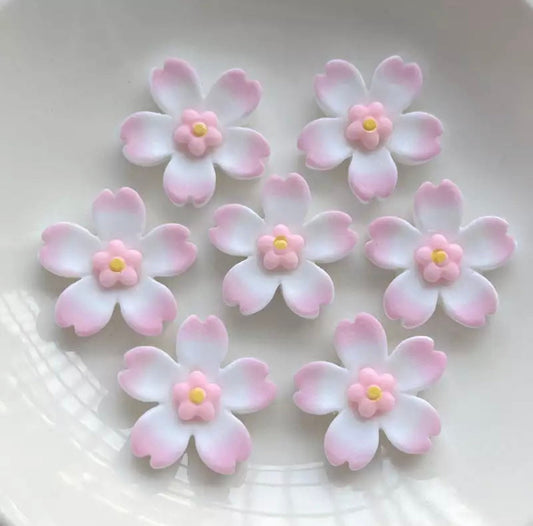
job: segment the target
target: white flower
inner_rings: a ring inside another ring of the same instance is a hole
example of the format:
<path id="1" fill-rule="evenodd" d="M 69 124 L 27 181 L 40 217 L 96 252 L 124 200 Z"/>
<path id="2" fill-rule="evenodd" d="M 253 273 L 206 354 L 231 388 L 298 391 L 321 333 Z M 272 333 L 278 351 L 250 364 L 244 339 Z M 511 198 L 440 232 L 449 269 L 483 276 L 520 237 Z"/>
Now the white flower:
<path id="1" fill-rule="evenodd" d="M 260 311 L 270 302 L 277 288 L 281 286 L 284 299 L 291 310 L 302 317 L 313 318 L 318 316 L 321 305 L 332 303 L 334 293 L 334 285 L 328 274 L 314 262 L 329 263 L 343 258 L 351 251 L 357 240 L 357 234 L 348 228 L 352 221 L 350 215 L 337 211 L 324 212 L 304 223 L 311 197 L 309 187 L 301 175 L 294 173 L 283 179 L 275 174 L 267 180 L 263 189 L 262 200 L 265 220 L 244 205 L 232 204 L 221 207 L 215 212 L 216 226 L 210 230 L 210 239 L 219 250 L 235 256 L 244 256 L 248 258 L 232 267 L 223 280 L 223 300 L 229 305 L 239 305 L 241 313 L 247 315 Z"/>
<path id="2" fill-rule="evenodd" d="M 295 404 L 305 412 L 317 415 L 338 412 L 325 434 L 324 443 L 325 454 L 332 465 L 337 466 L 347 462 L 351 470 L 357 470 L 366 466 L 375 455 L 379 442 L 379 430 L 383 430 L 390 442 L 401 451 L 412 454 L 426 453 L 431 446 L 430 438 L 440 432 L 440 419 L 434 407 L 416 395 L 437 381 L 444 372 L 446 361 L 445 354 L 434 349 L 433 339 L 425 337 L 414 337 L 401 342 L 392 353 L 388 356 L 386 335 L 380 323 L 370 314 L 362 313 L 357 316 L 353 322 L 343 321 L 337 327 L 335 335 L 335 348 L 344 368 L 329 362 L 313 362 L 305 365 L 295 376 L 297 391 L 294 396 Z"/>
<path id="3" fill-rule="evenodd" d="M 162 69 L 154 69 L 151 76 L 150 85 L 153 98 L 164 114 L 144 111 L 135 113 L 126 119 L 121 128 L 121 138 L 124 143 L 123 152 L 126 158 L 134 164 L 142 166 L 153 166 L 169 160 L 164 172 L 164 188 L 170 200 L 177 205 L 183 205 L 190 201 L 197 207 L 207 203 L 214 193 L 216 179 L 214 165 L 217 165 L 234 178 L 247 179 L 258 177 L 264 171 L 264 163 L 270 152 L 268 144 L 262 135 L 255 131 L 238 125 L 243 120 L 257 107 L 261 96 L 261 87 L 258 81 L 248 79 L 244 71 L 237 69 L 228 70 L 219 78 L 206 97 L 202 97 L 196 72 L 187 62 L 179 59 L 168 59 Z"/>
<path id="4" fill-rule="evenodd" d="M 131 446 L 133 454 L 139 457 L 150 456 L 150 465 L 154 468 L 164 468 L 176 462 L 184 453 L 192 436 L 195 440 L 196 448 L 200 457 L 209 468 L 221 474 L 233 473 L 237 463 L 246 460 L 251 452 L 251 438 L 244 424 L 231 413 L 254 413 L 270 404 L 275 395 L 275 386 L 267 377 L 269 368 L 261 361 L 251 358 L 241 358 L 222 368 L 219 366 L 226 356 L 228 345 L 228 337 L 225 326 L 216 316 L 209 316 L 204 323 L 196 316 L 190 316 L 178 330 L 177 347 L 178 364 L 162 350 L 152 347 L 136 347 L 125 354 L 126 369 L 119 373 L 118 380 L 122 388 L 132 397 L 143 402 L 158 403 L 138 419 L 131 432 Z"/>
<path id="5" fill-rule="evenodd" d="M 77 336 L 89 336 L 101 330 L 109 321 L 117 302 L 125 320 L 132 329 L 144 335 L 158 335 L 162 330 L 163 322 L 173 320 L 177 312 L 176 300 L 168 288 L 154 279 L 154 276 L 174 276 L 187 270 L 196 259 L 196 246 L 189 241 L 189 230 L 180 224 L 160 225 L 144 236 L 145 206 L 139 195 L 132 188 L 122 188 L 115 194 L 109 190 L 104 190 L 93 203 L 93 215 L 97 236 L 77 224 L 59 223 L 46 228 L 42 236 L 44 244 L 39 253 L 40 262 L 48 270 L 57 275 L 69 278 L 82 278 L 66 288 L 57 299 L 55 314 L 57 324 L 64 328 L 73 326 Z"/>
<path id="6" fill-rule="evenodd" d="M 318 103 L 328 117 L 314 120 L 305 127 L 298 140 L 298 146 L 306 155 L 306 165 L 317 170 L 329 170 L 351 157 L 349 169 L 349 184 L 352 191 L 363 203 L 375 198 L 386 198 L 392 193 L 396 185 L 398 172 L 393 157 L 400 163 L 413 165 L 428 161 L 440 152 L 441 123 L 435 116 L 420 111 L 403 113 L 410 106 L 422 87 L 422 72 L 416 63 L 405 64 L 398 55 L 386 59 L 377 67 L 368 90 L 360 73 L 352 64 L 343 60 L 334 60 L 327 63 L 325 73 L 317 76 L 315 80 L 315 92 Z"/>

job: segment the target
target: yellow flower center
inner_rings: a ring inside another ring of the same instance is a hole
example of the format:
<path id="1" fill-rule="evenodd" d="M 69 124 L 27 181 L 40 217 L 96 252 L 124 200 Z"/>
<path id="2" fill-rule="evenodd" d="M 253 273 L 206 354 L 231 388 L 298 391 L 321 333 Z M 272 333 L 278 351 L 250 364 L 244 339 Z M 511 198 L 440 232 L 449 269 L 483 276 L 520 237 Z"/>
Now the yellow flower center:
<path id="1" fill-rule="evenodd" d="M 208 131 L 208 128 L 206 124 L 202 122 L 197 122 L 193 124 L 192 128 L 193 134 L 197 137 L 202 137 L 206 135 Z"/>
<path id="2" fill-rule="evenodd" d="M 120 272 L 124 270 L 126 266 L 126 264 L 123 258 L 119 257 L 114 257 L 109 263 L 109 269 L 114 272 Z"/>
<path id="3" fill-rule="evenodd" d="M 377 127 L 377 123 L 375 119 L 371 117 L 366 117 L 363 122 L 363 126 L 364 130 L 369 132 L 374 131 Z"/>
<path id="4" fill-rule="evenodd" d="M 431 257 L 432 261 L 437 264 L 443 264 L 447 259 L 447 254 L 444 250 L 440 249 L 437 249 L 432 251 Z"/>
<path id="5" fill-rule="evenodd" d="M 382 390 L 379 386 L 375 385 L 370 385 L 367 389 L 366 395 L 368 399 L 375 401 L 380 399 L 382 396 Z"/>
<path id="6" fill-rule="evenodd" d="M 284 236 L 277 236 L 274 240 L 273 244 L 276 249 L 281 250 L 285 250 L 288 246 L 288 242 L 286 237 Z"/>
<path id="7" fill-rule="evenodd" d="M 205 390 L 200 387 L 194 387 L 196 388 L 192 388 L 189 392 L 189 399 L 192 403 L 196 404 L 200 404 L 204 401 L 206 397 L 206 393 Z"/>

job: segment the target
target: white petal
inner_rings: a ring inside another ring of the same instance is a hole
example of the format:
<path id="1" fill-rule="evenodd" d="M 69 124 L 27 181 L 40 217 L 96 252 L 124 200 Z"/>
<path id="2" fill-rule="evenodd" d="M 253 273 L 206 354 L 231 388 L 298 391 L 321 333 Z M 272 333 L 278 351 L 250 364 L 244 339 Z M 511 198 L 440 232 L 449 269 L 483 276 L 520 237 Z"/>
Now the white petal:
<path id="1" fill-rule="evenodd" d="M 346 125 L 345 119 L 337 118 L 322 118 L 313 121 L 306 125 L 299 136 L 298 143 L 298 148 L 306 154 L 306 166 L 319 170 L 328 170 L 335 167 L 352 155 L 353 149 L 346 139 L 344 134 Z"/>
<path id="2" fill-rule="evenodd" d="M 387 354 L 387 339 L 383 327 L 376 318 L 367 313 L 361 313 L 356 316 L 353 322 L 346 320 L 341 321 L 337 326 L 335 333 L 335 348 L 339 357 L 348 370 L 356 372 L 365 367 L 370 367 L 380 369 L 383 367 Z"/>
<path id="3" fill-rule="evenodd" d="M 159 405 L 149 410 L 138 419 L 131 432 L 131 448 L 134 455 L 138 457 L 150 456 L 150 464 L 153 469 L 160 469 L 169 466 L 178 460 L 186 450 L 191 434 L 190 427 L 180 422 L 172 406 L 168 405 Z"/>
<path id="4" fill-rule="evenodd" d="M 214 219 L 216 226 L 209 230 L 209 236 L 212 243 L 220 250 L 228 254 L 236 256 L 247 256 L 255 253 L 257 240 L 264 228 L 264 221 L 252 210 L 244 205 L 236 204 L 230 204 L 221 207 L 216 210 L 214 215 Z"/>
<path id="5" fill-rule="evenodd" d="M 239 179 L 249 179 L 260 176 L 263 172 L 265 163 L 270 154 L 270 149 L 268 144 L 264 137 L 256 131 L 248 128 L 236 127 L 231 127 L 224 130 L 223 143 L 213 152 L 213 161 L 232 177 Z"/>
<path id="6" fill-rule="evenodd" d="M 487 316 L 496 312 L 498 304 L 498 296 L 494 287 L 485 277 L 471 269 L 463 268 L 461 275 L 454 283 L 441 288 L 441 295 L 444 308 L 447 314 L 457 322 L 470 327 L 480 327 L 485 325 Z"/>
<path id="7" fill-rule="evenodd" d="M 185 227 L 178 224 L 165 224 L 157 227 L 151 231 L 141 239 L 141 249 L 143 256 L 142 266 L 145 273 L 150 276 L 173 276 L 181 273 L 188 269 L 196 259 L 197 250 L 195 245 L 189 241 L 190 231 Z"/>
<path id="8" fill-rule="evenodd" d="M 397 389 L 404 392 L 408 391 L 415 393 L 425 389 L 437 381 L 443 374 L 446 364 L 446 356 L 443 352 L 435 350 L 433 339 L 422 336 L 418 336 L 403 340 L 388 358 L 386 367 L 387 371 L 395 377 Z"/>
<path id="9" fill-rule="evenodd" d="M 364 468 L 373 458 L 377 450 L 379 443 L 379 429 L 377 419 L 369 419 L 363 420 L 358 418 L 351 409 L 345 409 L 332 421 L 325 435 L 324 444 L 325 452 L 329 462 L 334 466 L 339 466 L 347 462 L 351 470 L 358 470 Z"/>
<path id="10" fill-rule="evenodd" d="M 349 168 L 349 184 L 354 194 L 361 202 L 365 203 L 375 198 L 386 198 L 393 192 L 396 186 L 397 178 L 397 168 L 388 149 L 383 146 L 375 150 L 371 151 L 356 150 L 353 155 Z"/>
<path id="11" fill-rule="evenodd" d="M 224 73 L 213 86 L 206 98 L 205 103 L 205 108 L 214 111 L 222 124 L 227 125 L 233 124 L 246 118 L 257 106 L 260 100 L 262 89 L 260 83 L 255 80 L 249 80 L 243 70 L 237 69 L 232 69 Z"/>
<path id="12" fill-rule="evenodd" d="M 319 214 L 304 225 L 304 235 L 305 243 L 303 255 L 307 259 L 319 262 L 326 263 L 337 261 L 348 255 L 356 244 L 358 236 L 355 232 L 349 229 L 353 219 L 347 214 L 337 211 L 330 211 Z"/>
<path id="13" fill-rule="evenodd" d="M 183 110 L 191 108 L 194 109 L 198 108 L 202 101 L 199 85 L 198 78 L 193 68 L 186 62 L 180 59 L 171 58 L 165 61 L 163 69 L 155 68 L 152 72 L 150 84 L 151 92 L 155 102 L 166 113 L 175 117 L 180 117 Z"/>
<path id="14" fill-rule="evenodd" d="M 128 117 L 124 122 L 121 127 L 120 137 L 124 145 L 122 150 L 125 157 L 132 163 L 141 166 L 153 166 L 160 163 L 171 155 L 175 148 L 173 138 L 173 134 L 175 123 L 171 116 L 145 111 L 136 113 Z"/>
<path id="15" fill-rule="evenodd" d="M 395 121 L 393 132 L 387 144 L 389 148 L 398 162 L 409 165 L 414 165 L 424 163 L 438 155 L 441 149 L 440 140 L 443 130 L 441 122 L 435 116 L 422 112 L 413 112 L 402 115 Z"/>
<path id="16" fill-rule="evenodd" d="M 105 190 L 101 192 L 93 204 L 93 218 L 98 236 L 104 241 L 109 241 L 117 239 L 132 247 L 136 247 L 145 224 L 145 207 L 144 203 L 136 191 L 128 187 L 124 187 L 114 193 L 110 190 Z"/>
<path id="17" fill-rule="evenodd" d="M 126 368 L 118 373 L 118 381 L 123 390 L 132 397 L 143 402 L 163 402 L 168 401 L 173 385 L 183 379 L 185 374 L 179 365 L 165 352 L 155 347 L 141 346 L 129 350 L 124 356 Z"/>
<path id="18" fill-rule="evenodd" d="M 327 63 L 325 67 L 325 73 L 316 76 L 314 85 L 317 101 L 325 114 L 332 116 L 340 116 L 345 117 L 349 109 L 352 105 L 366 103 L 366 89 L 364 81 L 359 71 L 350 63 L 346 61 L 337 59 Z"/>
<path id="19" fill-rule="evenodd" d="M 390 284 L 385 292 L 384 299 L 384 306 L 386 315 L 393 320 L 401 320 L 403 326 L 409 329 L 417 327 L 423 324 L 431 317 L 435 310 L 439 292 L 439 287 L 433 285 L 429 285 L 423 282 L 416 269 L 408 269 L 394 279 Z"/>
<path id="20" fill-rule="evenodd" d="M 414 217 L 415 223 L 421 231 L 441 233 L 448 237 L 453 239 L 458 233 L 462 218 L 463 198 L 459 188 L 452 182 L 448 180 L 443 180 L 440 184 L 436 185 L 430 182 L 423 183 L 416 192 L 414 201 Z"/>
<path id="21" fill-rule="evenodd" d="M 262 203 L 265 216 L 265 220 L 269 225 L 274 226 L 278 224 L 283 224 L 290 227 L 299 228 L 302 224 L 307 212 L 311 198 L 311 196 L 308 184 L 302 176 L 296 173 L 291 173 L 284 179 L 276 175 L 270 176 L 265 183 L 262 194 Z"/>
<path id="22" fill-rule="evenodd" d="M 223 297 L 226 304 L 230 306 L 239 306 L 240 314 L 247 315 L 254 314 L 267 306 L 272 299 L 276 290 L 281 282 L 280 274 L 267 271 L 261 266 L 256 257 L 250 257 L 239 263 L 230 269 L 223 280 Z"/>
<path id="23" fill-rule="evenodd" d="M 49 227 L 43 232 L 42 237 L 44 244 L 40 250 L 39 257 L 41 264 L 48 270 L 57 275 L 65 277 L 80 277 L 92 273 L 92 255 L 101 248 L 100 240 L 86 229 L 78 225 L 70 223 L 58 223 Z"/>
<path id="24" fill-rule="evenodd" d="M 222 390 L 221 403 L 225 407 L 233 412 L 242 413 L 250 413 L 258 411 L 269 405 L 275 397 L 276 387 L 267 377 L 269 369 L 265 363 L 253 358 L 241 358 L 231 363 L 221 370 L 218 382 Z"/>
<path id="25" fill-rule="evenodd" d="M 297 269 L 282 276 L 281 283 L 283 296 L 288 307 L 299 316 L 307 318 L 316 318 L 319 314 L 321 306 L 329 304 L 333 301 L 334 293 L 334 285 L 329 275 L 322 269 L 310 261 L 304 260 Z"/>
<path id="26" fill-rule="evenodd" d="M 393 56 L 386 59 L 378 65 L 372 78 L 369 93 L 369 100 L 381 102 L 385 106 L 386 110 L 389 114 L 395 114 L 403 112 L 413 101 L 420 91 L 423 82 L 422 73 L 419 67 L 416 63 L 405 63 L 401 57 L 397 56 Z"/>
<path id="27" fill-rule="evenodd" d="M 192 202 L 194 206 L 199 207 L 205 205 L 211 198 L 215 190 L 216 180 L 215 170 L 211 158 L 207 155 L 203 157 L 192 158 L 177 151 L 172 157 L 164 172 L 164 188 L 167 195 L 174 204 L 181 206 L 188 202 Z"/>
<path id="28" fill-rule="evenodd" d="M 431 437 L 440 433 L 440 420 L 436 410 L 426 401 L 413 395 L 398 393 L 396 397 L 395 407 L 389 412 L 380 417 L 381 426 L 390 442 L 397 448 L 406 453 L 413 454 L 419 454 L 427 452 L 431 446 Z"/>
<path id="29" fill-rule="evenodd" d="M 475 220 L 461 230 L 459 235 L 458 242 L 463 248 L 463 262 L 466 266 L 470 266 L 482 270 L 487 270 L 496 268 L 502 265 L 510 258 L 516 247 L 516 241 L 507 233 L 508 225 L 506 221 L 497 217 L 482 217 Z"/>
<path id="30" fill-rule="evenodd" d="M 72 325 L 77 336 L 90 336 L 101 330 L 109 321 L 117 301 L 116 291 L 101 288 L 94 276 L 90 275 L 72 284 L 63 291 L 57 301 L 55 311 L 56 323 L 64 329 Z"/>
<path id="31" fill-rule="evenodd" d="M 204 322 L 197 315 L 190 315 L 183 323 L 178 330 L 176 351 L 178 362 L 190 371 L 200 370 L 213 381 L 218 377 L 220 364 L 226 355 L 228 347 L 228 335 L 225 327 L 221 320 L 215 316 L 209 316 Z"/>
<path id="32" fill-rule="evenodd" d="M 121 311 L 125 321 L 132 329 L 141 334 L 149 336 L 159 335 L 163 329 L 163 322 L 173 320 L 177 313 L 177 305 L 173 295 L 167 287 L 151 278 L 144 276 L 137 285 L 119 291 L 119 300 Z"/>
<path id="33" fill-rule="evenodd" d="M 365 250 L 367 257 L 377 266 L 388 269 L 407 268 L 413 264 L 415 250 L 417 249 L 421 242 L 421 233 L 408 222 L 398 217 L 381 217 L 372 222 L 369 227 L 370 240 L 366 243 Z"/>
<path id="34" fill-rule="evenodd" d="M 208 467 L 214 471 L 221 474 L 229 474 L 234 473 L 237 463 L 244 461 L 248 458 L 251 452 L 252 445 L 251 438 L 244 424 L 229 412 L 224 410 L 219 412 L 216 419 L 203 426 L 197 426 L 194 433 L 196 446 L 199 456 Z"/>
<path id="35" fill-rule="evenodd" d="M 350 376 L 347 370 L 332 363 L 321 361 L 308 363 L 297 372 L 294 378 L 297 391 L 294 395 L 293 399 L 296 405 L 305 412 L 318 415 L 322 415 L 343 409 L 346 405 L 347 400 L 346 395 L 346 390 L 349 384 Z"/>

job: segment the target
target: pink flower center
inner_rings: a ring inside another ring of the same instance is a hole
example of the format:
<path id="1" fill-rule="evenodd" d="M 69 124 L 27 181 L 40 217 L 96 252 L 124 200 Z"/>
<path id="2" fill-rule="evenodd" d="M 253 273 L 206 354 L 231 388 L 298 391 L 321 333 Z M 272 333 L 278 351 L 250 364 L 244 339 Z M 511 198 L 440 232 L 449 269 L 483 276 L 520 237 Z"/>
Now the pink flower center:
<path id="1" fill-rule="evenodd" d="M 449 242 L 443 234 L 434 234 L 425 244 L 417 249 L 414 256 L 420 272 L 427 283 L 450 283 L 456 280 L 460 276 L 463 251 L 461 246 L 457 244 Z"/>
<path id="2" fill-rule="evenodd" d="M 347 397 L 350 405 L 362 418 L 370 418 L 376 415 L 383 414 L 391 410 L 395 404 L 395 400 L 394 391 L 396 382 L 393 376 L 387 373 L 383 374 L 379 374 L 372 368 L 367 367 L 360 370 L 356 381 L 350 385 L 347 391 Z"/>
<path id="3" fill-rule="evenodd" d="M 196 157 L 201 157 L 205 155 L 208 150 L 219 146 L 222 142 L 222 135 L 218 125 L 218 119 L 215 113 L 211 111 L 199 112 L 192 109 L 187 109 L 182 112 L 181 122 L 174 131 L 174 140 L 177 146 L 182 148 L 190 154 Z"/>
<path id="4" fill-rule="evenodd" d="M 386 141 L 390 135 L 393 128 L 392 121 L 386 116 L 384 108 L 382 104 L 378 102 L 373 102 L 368 105 L 355 105 L 351 107 L 348 113 L 348 123 L 345 130 L 345 137 L 351 142 L 361 146 L 368 150 L 373 150 Z"/>
<path id="5" fill-rule="evenodd" d="M 257 246 L 261 262 L 266 269 L 271 271 L 280 269 L 293 270 L 299 265 L 301 251 L 304 245 L 304 240 L 302 236 L 292 233 L 286 225 L 279 225 L 275 226 L 271 234 L 263 235 L 258 238 L 257 242 Z"/>
<path id="6" fill-rule="evenodd" d="M 221 393 L 221 389 L 219 385 L 215 383 L 210 383 L 204 373 L 200 371 L 193 371 L 188 376 L 186 381 L 177 383 L 173 386 L 172 393 L 172 397 L 174 406 L 180 419 L 186 421 L 196 420 L 197 421 L 211 421 L 215 416 L 217 411 Z"/>
<path id="7" fill-rule="evenodd" d="M 121 240 L 111 240 L 106 249 L 95 253 L 92 259 L 93 269 L 100 284 L 106 288 L 110 288 L 118 284 L 128 287 L 138 284 L 139 276 L 142 260 L 142 255 L 139 251 L 132 249 L 128 249 Z"/>

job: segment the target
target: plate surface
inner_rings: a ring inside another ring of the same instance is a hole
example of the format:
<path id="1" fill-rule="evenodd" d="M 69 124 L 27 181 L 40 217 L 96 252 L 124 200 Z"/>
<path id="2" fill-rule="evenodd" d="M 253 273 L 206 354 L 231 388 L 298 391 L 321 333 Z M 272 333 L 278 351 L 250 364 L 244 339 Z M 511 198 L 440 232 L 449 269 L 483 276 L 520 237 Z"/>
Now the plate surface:
<path id="1" fill-rule="evenodd" d="M 17 526 L 172 525 L 185 523 L 254 526 L 397 526 L 524 526 L 533 524 L 531 494 L 533 427 L 532 367 L 532 238 L 533 6 L 525 0 L 197 0 L 0 0 L 0 214 L 0 508 L 8 523 Z M 229 67 L 241 67 L 263 83 L 264 96 L 251 124 L 270 140 L 273 152 L 267 173 L 298 171 L 306 176 L 314 195 L 313 212 L 337 207 L 351 214 L 363 240 L 369 221 L 383 214 L 409 217 L 413 193 L 424 180 L 454 179 L 465 193 L 466 220 L 492 214 L 508 218 L 520 246 L 509 265 L 488 275 L 500 293 L 500 310 L 483 330 L 470 330 L 455 324 L 439 312 L 428 324 L 412 333 L 385 319 L 380 299 L 393 274 L 373 267 L 363 256 L 361 242 L 349 258 L 327 267 L 336 284 L 337 298 L 316 321 L 298 319 L 278 298 L 264 311 L 247 319 L 221 303 L 221 279 L 236 259 L 223 255 L 207 242 L 214 208 L 234 200 L 258 208 L 261 182 L 237 182 L 219 173 L 217 193 L 205 209 L 174 208 L 162 191 L 162 167 L 137 169 L 121 157 L 118 124 L 133 111 L 155 109 L 147 88 L 148 71 L 171 55 L 186 58 L 196 67 L 206 88 Z M 128 399 L 117 387 L 116 378 L 125 350 L 148 341 L 172 353 L 178 325 L 191 313 L 220 315 L 230 331 L 230 359 L 251 354 L 268 362 L 280 391 L 276 402 L 263 412 L 245 418 L 254 439 L 253 457 L 231 477 L 208 473 L 193 452 L 178 465 L 155 473 L 129 453 L 128 429 L 147 406 Z M 35 259 L 41 230 L 55 221 L 68 220 L 89 226 L 90 202 L 102 188 L 129 185 L 140 191 L 148 206 L 148 227 L 172 220 L 188 225 L 199 248 L 199 262 L 184 276 L 166 280 L 181 304 L 178 319 L 158 338 L 142 338 L 127 330 L 119 316 L 97 336 L 83 340 L 53 325 L 54 301 L 67 282 L 41 270 Z M 291 402 L 293 372 L 312 359 L 334 359 L 332 336 L 337 321 L 368 310 L 384 322 L 392 346 L 413 333 L 431 335 L 450 358 L 446 375 L 425 395 L 440 411 L 444 428 L 428 455 L 414 458 L 395 452 L 386 442 L 371 465 L 361 473 L 327 467 L 322 450 L 322 436 L 331 418 L 305 416 Z M 422 167 L 401 167 L 398 189 L 387 201 L 361 206 L 348 191 L 345 166 L 322 174 L 305 168 L 295 140 L 303 125 L 320 114 L 313 100 L 312 79 L 329 58 L 344 58 L 356 63 L 367 78 L 381 59 L 395 53 L 421 64 L 426 82 L 415 106 L 440 116 L 446 128 L 441 157 Z"/>

